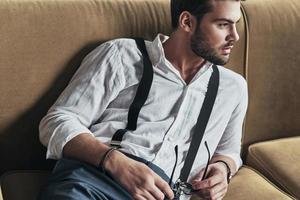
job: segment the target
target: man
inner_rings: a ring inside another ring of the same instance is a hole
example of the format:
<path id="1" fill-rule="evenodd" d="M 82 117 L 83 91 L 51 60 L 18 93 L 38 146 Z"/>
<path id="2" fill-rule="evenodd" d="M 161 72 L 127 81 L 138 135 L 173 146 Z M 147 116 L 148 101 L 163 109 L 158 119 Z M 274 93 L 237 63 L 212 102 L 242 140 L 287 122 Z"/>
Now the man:
<path id="1" fill-rule="evenodd" d="M 240 148 L 242 125 L 247 106 L 247 88 L 245 80 L 239 75 L 221 66 L 228 62 L 229 56 L 234 44 L 239 38 L 236 28 L 236 24 L 240 17 L 240 0 L 172 0 L 172 22 L 174 29 L 170 37 L 159 34 L 153 42 L 146 41 L 146 48 L 153 67 L 153 79 L 149 95 L 138 116 L 136 130 L 126 132 L 119 149 L 111 149 L 110 142 L 116 131 L 126 127 L 128 110 L 135 96 L 143 71 L 141 54 L 133 39 L 119 39 L 107 42 L 98 47 L 84 59 L 81 66 L 57 101 L 50 109 L 40 124 L 40 141 L 48 147 L 47 158 L 59 159 L 47 186 L 41 193 L 40 199 L 129 199 L 144 200 L 174 198 L 174 194 L 167 182 L 172 172 L 176 160 L 173 182 L 177 180 L 184 163 L 196 122 L 206 94 L 209 80 L 212 73 L 212 65 L 216 64 L 220 74 L 219 88 L 212 112 L 188 180 L 193 189 L 192 194 L 207 199 L 222 199 L 226 193 L 230 176 L 235 174 L 241 165 Z M 204 169 L 208 158 L 206 147 L 213 154 L 203 181 Z M 184 199 L 191 196 L 183 195 L 179 199 Z"/>

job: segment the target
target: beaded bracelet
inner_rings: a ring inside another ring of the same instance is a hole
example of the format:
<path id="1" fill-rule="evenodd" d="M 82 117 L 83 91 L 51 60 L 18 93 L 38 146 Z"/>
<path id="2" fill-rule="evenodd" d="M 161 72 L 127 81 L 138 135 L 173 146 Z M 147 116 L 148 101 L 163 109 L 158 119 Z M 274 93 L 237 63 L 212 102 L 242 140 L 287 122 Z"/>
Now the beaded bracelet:
<path id="1" fill-rule="evenodd" d="M 105 172 L 104 165 L 105 162 L 109 156 L 109 154 L 111 154 L 114 150 L 118 150 L 117 149 L 116 147 L 111 147 L 113 148 L 109 148 L 104 154 L 102 158 L 99 163 L 98 167 L 103 171 L 101 172 Z"/>

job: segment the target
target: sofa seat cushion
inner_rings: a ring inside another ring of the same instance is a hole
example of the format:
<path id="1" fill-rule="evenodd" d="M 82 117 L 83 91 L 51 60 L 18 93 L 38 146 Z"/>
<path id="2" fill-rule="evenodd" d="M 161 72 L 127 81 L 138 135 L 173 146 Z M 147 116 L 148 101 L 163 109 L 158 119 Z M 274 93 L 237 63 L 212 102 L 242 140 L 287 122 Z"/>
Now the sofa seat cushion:
<path id="1" fill-rule="evenodd" d="M 291 200 L 292 198 L 287 195 L 275 186 L 268 182 L 264 177 L 254 170 L 244 165 L 239 171 L 233 178 L 231 182 L 226 196 L 223 200 L 260 200 L 264 199 L 281 200 Z M 19 171 L 15 172 L 10 172 L 2 176 L 0 182 L 4 200 L 16 200 L 20 199 L 25 200 L 29 200 L 36 199 L 39 191 L 41 187 L 45 184 L 48 176 L 51 172 L 39 171 Z M 192 200 L 198 200 L 199 198 L 193 196 Z"/>
<path id="2" fill-rule="evenodd" d="M 279 186 L 281 188 L 298 199 L 300 199 L 300 137 L 292 137 L 288 138 L 275 140 L 264 142 L 254 144 L 249 147 L 249 153 L 247 157 L 247 163 L 261 172 L 269 179 Z"/>
<path id="3" fill-rule="evenodd" d="M 288 195 L 275 186 L 265 178 L 265 177 L 255 170 L 247 166 L 243 166 L 232 179 L 229 186 L 227 193 L 223 200 L 265 200 L 269 199 L 276 200 L 289 200 L 294 199 Z M 191 200 L 200 200 L 200 198 L 193 197 Z"/>
<path id="4" fill-rule="evenodd" d="M 2 191 L 2 195 L 0 196 L 0 200 L 13 200 L 30 200 L 37 199 L 38 194 L 42 186 L 46 183 L 48 175 L 51 173 L 47 171 L 30 170 L 30 171 L 25 170 L 23 171 L 13 171 L 6 173 L 1 176 L 0 183 L 1 190 L 0 191 Z"/>

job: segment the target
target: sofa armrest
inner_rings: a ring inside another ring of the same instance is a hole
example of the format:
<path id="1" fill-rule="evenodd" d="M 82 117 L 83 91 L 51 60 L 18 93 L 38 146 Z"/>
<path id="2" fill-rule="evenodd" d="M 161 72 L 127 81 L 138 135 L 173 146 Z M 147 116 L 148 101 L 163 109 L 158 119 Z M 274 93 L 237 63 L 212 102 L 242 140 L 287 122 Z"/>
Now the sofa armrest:
<path id="1" fill-rule="evenodd" d="M 295 199 L 287 194 L 277 187 L 256 170 L 248 166 L 242 166 L 235 176 L 232 179 L 229 185 L 226 195 L 222 200 L 263 200 L 267 199 L 278 200 L 290 200 Z M 191 200 L 201 200 L 196 197 L 192 197 Z"/>
<path id="2" fill-rule="evenodd" d="M 2 193 L 2 196 L 3 200 L 30 200 L 37 199 L 38 194 L 42 186 L 46 183 L 48 175 L 51 173 L 47 171 L 32 171 L 34 170 L 27 171 L 23 170 L 25 171 L 13 171 L 6 173 L 2 175 L 0 181 L 0 185 Z M 1 200 L 1 196 L 0 199 Z"/>
<path id="3" fill-rule="evenodd" d="M 298 199 L 300 199 L 300 137 L 292 137 L 290 138 L 280 139 L 257 143 L 249 146 L 249 152 L 247 158 L 247 164 L 251 166 L 259 171 L 278 186 L 285 191 L 294 196 Z"/>

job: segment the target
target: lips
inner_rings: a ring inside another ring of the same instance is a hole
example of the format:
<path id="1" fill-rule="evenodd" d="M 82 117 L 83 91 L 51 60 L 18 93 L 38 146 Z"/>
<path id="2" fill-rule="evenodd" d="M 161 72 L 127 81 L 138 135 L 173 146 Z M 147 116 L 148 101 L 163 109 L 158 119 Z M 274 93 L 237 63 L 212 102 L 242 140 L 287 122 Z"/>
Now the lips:
<path id="1" fill-rule="evenodd" d="M 223 55 L 224 53 L 226 55 L 231 53 L 231 48 L 232 50 L 233 46 L 225 46 L 225 47 L 221 49 Z"/>

